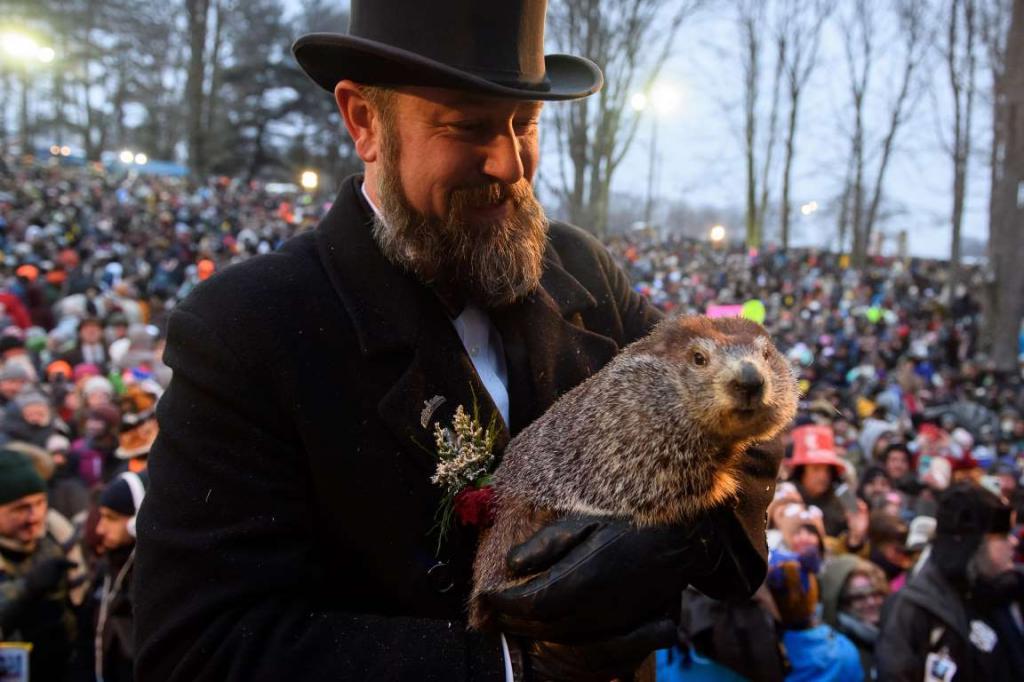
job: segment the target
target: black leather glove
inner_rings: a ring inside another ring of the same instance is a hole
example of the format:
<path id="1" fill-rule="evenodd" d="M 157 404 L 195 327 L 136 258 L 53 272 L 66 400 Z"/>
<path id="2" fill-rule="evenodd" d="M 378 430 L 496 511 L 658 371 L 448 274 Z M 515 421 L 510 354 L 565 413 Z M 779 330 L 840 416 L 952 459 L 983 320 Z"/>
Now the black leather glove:
<path id="1" fill-rule="evenodd" d="M 24 576 L 26 596 L 34 599 L 42 596 L 54 590 L 66 576 L 68 570 L 77 566 L 75 562 L 70 561 L 63 557 L 52 557 L 36 562 Z"/>
<path id="2" fill-rule="evenodd" d="M 546 642 L 576 643 L 623 637 L 659 621 L 678 619 L 681 592 L 691 579 L 715 571 L 723 551 L 710 522 L 702 522 L 689 527 L 674 526 L 638 528 L 626 521 L 601 517 L 565 517 L 542 529 L 525 543 L 510 550 L 507 561 L 510 570 L 517 575 L 537 574 L 523 584 L 499 592 L 480 595 L 494 613 L 496 627 L 506 634 Z"/>
<path id="3" fill-rule="evenodd" d="M 565 680 L 603 682 L 616 678 L 628 678 L 652 651 L 678 644 L 677 626 L 670 620 L 662 620 L 645 624 L 623 635 L 596 641 L 573 644 L 566 644 L 534 640 L 508 640 L 517 682 L 541 682 Z M 517 665 L 516 656 L 520 657 Z"/>

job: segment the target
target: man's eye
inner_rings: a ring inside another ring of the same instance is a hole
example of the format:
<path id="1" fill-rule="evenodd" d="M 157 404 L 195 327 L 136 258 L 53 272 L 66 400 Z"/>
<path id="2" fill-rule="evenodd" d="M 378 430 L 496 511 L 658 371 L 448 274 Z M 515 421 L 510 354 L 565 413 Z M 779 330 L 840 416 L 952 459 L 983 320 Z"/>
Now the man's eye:
<path id="1" fill-rule="evenodd" d="M 529 132 L 537 126 L 538 122 L 536 119 L 527 119 L 529 120 L 518 121 L 514 122 L 514 127 L 517 134 L 525 134 Z"/>
<path id="2" fill-rule="evenodd" d="M 482 125 L 478 122 L 472 121 L 456 121 L 458 122 L 449 123 L 448 126 L 458 132 L 471 133 L 478 132 L 482 129 Z"/>

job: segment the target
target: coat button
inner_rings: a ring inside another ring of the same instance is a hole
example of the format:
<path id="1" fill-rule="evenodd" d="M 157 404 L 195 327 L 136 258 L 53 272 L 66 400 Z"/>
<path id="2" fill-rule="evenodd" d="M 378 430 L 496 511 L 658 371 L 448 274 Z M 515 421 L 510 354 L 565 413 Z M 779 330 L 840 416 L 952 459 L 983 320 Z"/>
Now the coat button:
<path id="1" fill-rule="evenodd" d="M 451 590 L 454 586 L 454 580 L 451 569 L 447 563 L 443 562 L 439 562 L 427 571 L 427 575 L 433 588 L 439 593 L 443 594 Z"/>

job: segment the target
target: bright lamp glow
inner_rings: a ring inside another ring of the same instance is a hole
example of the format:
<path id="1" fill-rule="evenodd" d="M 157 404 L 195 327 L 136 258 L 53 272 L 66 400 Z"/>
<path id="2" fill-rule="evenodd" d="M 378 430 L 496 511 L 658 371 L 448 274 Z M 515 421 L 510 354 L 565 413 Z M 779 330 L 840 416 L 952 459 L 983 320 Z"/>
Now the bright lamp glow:
<path id="1" fill-rule="evenodd" d="M 138 165 L 144 165 L 148 162 L 148 158 L 146 154 L 142 153 L 138 153 L 134 155 L 134 163 Z"/>
<path id="2" fill-rule="evenodd" d="M 319 180 L 317 173 L 310 170 L 302 172 L 300 182 L 303 188 L 307 190 L 313 190 L 317 188 Z"/>
<path id="3" fill-rule="evenodd" d="M 810 202 L 803 204 L 800 208 L 801 213 L 805 216 L 808 216 L 812 214 L 817 211 L 819 207 L 816 201 L 810 201 Z"/>
<path id="4" fill-rule="evenodd" d="M 725 227 L 721 225 L 715 225 L 710 229 L 709 236 L 710 240 L 715 243 L 719 243 L 725 239 L 726 233 Z"/>
<path id="5" fill-rule="evenodd" d="M 131 151 L 126 149 L 120 152 L 119 157 L 120 161 L 125 164 L 129 164 L 133 163 L 135 156 Z"/>
<path id="6" fill-rule="evenodd" d="M 50 153 L 55 156 L 60 154 L 61 149 L 60 147 L 56 145 L 52 145 L 49 149 Z"/>
<path id="7" fill-rule="evenodd" d="M 656 111 L 662 115 L 668 114 L 676 111 L 679 107 L 682 97 L 680 90 L 676 87 L 668 83 L 658 83 L 652 90 L 650 98 Z"/>
<path id="8" fill-rule="evenodd" d="M 66 146 L 61 146 L 59 149 L 59 154 L 66 157 L 71 155 L 71 151 L 70 147 L 65 145 Z"/>

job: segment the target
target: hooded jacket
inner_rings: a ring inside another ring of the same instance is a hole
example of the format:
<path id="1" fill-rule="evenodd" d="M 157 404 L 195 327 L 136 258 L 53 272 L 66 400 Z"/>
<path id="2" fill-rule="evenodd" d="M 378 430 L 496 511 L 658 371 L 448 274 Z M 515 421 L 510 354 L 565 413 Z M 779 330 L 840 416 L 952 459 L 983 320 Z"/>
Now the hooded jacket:
<path id="1" fill-rule="evenodd" d="M 851 616 L 840 611 L 840 601 L 843 589 L 853 571 L 869 572 L 878 571 L 876 567 L 856 555 L 843 555 L 829 560 L 819 578 L 823 608 L 822 618 L 824 622 L 846 636 L 857 647 L 863 669 L 867 676 L 874 667 L 874 649 L 878 635 L 878 628 L 857 620 Z"/>
<path id="2" fill-rule="evenodd" d="M 923 679 L 929 658 L 945 657 L 957 667 L 951 681 L 962 682 L 981 680 L 992 682 L 1020 679 L 1007 643 L 998 638 L 993 644 L 989 633 L 994 634 L 993 625 L 968 605 L 964 597 L 942 574 L 933 560 L 929 560 L 901 591 L 895 594 L 886 606 L 876 652 L 879 679 L 917 681 Z"/>

